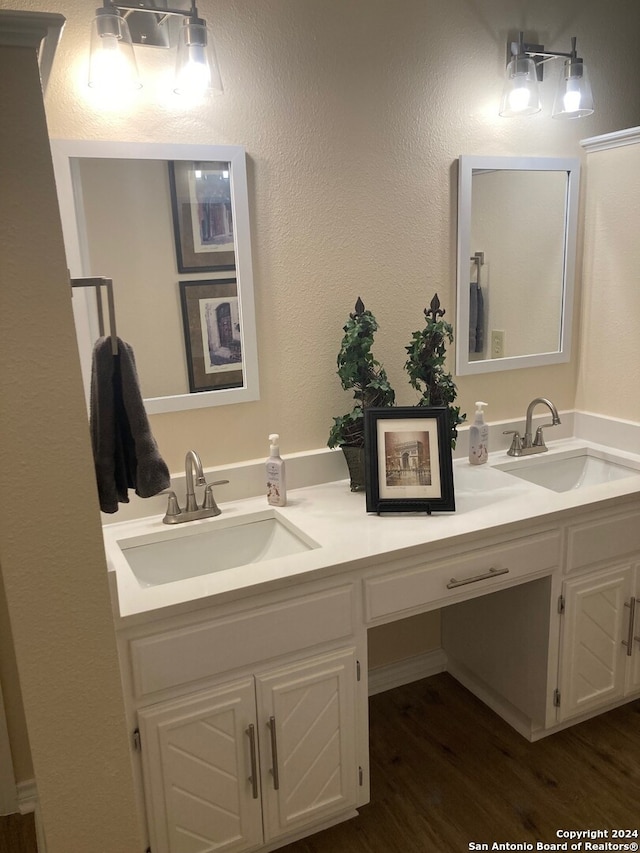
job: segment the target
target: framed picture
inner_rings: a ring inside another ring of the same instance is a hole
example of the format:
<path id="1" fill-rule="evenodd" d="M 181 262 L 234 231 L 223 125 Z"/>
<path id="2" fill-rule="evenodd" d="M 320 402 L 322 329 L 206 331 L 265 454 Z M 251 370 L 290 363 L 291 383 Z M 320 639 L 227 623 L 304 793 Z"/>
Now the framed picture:
<path id="1" fill-rule="evenodd" d="M 455 510 L 451 441 L 447 407 L 366 408 L 365 415 L 366 482 L 366 508 L 368 512 L 449 512 Z"/>
<path id="2" fill-rule="evenodd" d="M 240 309 L 235 278 L 204 281 L 183 281 L 179 282 L 189 386 L 192 393 L 204 391 L 243 387 L 244 381 L 244 368 L 241 330 Z"/>
<path id="3" fill-rule="evenodd" d="M 168 166 L 177 263 L 178 271 L 182 273 L 235 270 L 236 262 L 235 255 L 233 210 L 231 192 L 231 165 L 227 162 L 169 161 Z"/>

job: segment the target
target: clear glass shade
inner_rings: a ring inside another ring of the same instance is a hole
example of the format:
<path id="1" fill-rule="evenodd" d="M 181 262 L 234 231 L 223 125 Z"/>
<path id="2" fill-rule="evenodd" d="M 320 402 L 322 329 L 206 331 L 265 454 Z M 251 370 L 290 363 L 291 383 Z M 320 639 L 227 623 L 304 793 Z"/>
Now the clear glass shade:
<path id="1" fill-rule="evenodd" d="M 524 56 L 516 56 L 508 63 L 499 114 L 508 118 L 520 115 L 529 115 L 539 112 L 541 108 L 538 87 L 537 75 L 535 62 L 532 58 Z"/>
<path id="2" fill-rule="evenodd" d="M 593 97 L 587 73 L 581 58 L 570 58 L 565 60 L 553 107 L 552 118 L 577 118 L 587 116 L 593 113 Z"/>
<path id="3" fill-rule="evenodd" d="M 179 94 L 191 97 L 197 97 L 209 91 L 222 92 L 223 88 L 215 51 L 207 29 L 206 23 L 200 18 L 185 18 L 179 33 L 174 91 Z"/>
<path id="4" fill-rule="evenodd" d="M 141 84 L 138 74 L 129 27 L 126 22 L 119 14 L 109 11 L 98 10 L 98 14 L 91 24 L 91 47 L 88 83 L 90 87 L 114 93 L 140 88 Z"/>

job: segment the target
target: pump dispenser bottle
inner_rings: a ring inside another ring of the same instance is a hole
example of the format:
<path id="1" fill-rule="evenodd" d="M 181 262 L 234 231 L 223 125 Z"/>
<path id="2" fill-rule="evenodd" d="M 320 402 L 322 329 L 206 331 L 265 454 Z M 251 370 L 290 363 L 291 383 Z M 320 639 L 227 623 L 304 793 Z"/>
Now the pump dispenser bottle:
<path id="1" fill-rule="evenodd" d="M 488 462 L 488 426 L 485 422 L 482 408 L 489 404 L 479 401 L 474 405 L 476 405 L 475 419 L 469 430 L 469 464 L 478 465 Z"/>
<path id="2" fill-rule="evenodd" d="M 267 490 L 267 500 L 270 505 L 282 507 L 286 505 L 286 495 L 285 464 L 280 456 L 279 447 L 279 434 L 269 434 L 270 450 L 270 455 L 266 462 Z"/>

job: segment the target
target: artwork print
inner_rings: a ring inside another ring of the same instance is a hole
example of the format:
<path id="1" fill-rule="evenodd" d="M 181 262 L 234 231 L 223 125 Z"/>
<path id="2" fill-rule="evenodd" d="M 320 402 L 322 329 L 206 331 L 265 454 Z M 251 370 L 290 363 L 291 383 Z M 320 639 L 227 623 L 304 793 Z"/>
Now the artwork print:
<path id="1" fill-rule="evenodd" d="M 232 370 L 236 370 L 242 362 L 240 323 L 237 297 L 200 298 L 199 305 L 205 373 L 210 374 Z"/>
<path id="2" fill-rule="evenodd" d="M 379 480 L 381 498 L 424 498 L 441 496 L 439 470 L 437 465 L 438 453 L 438 437 L 435 423 L 430 426 L 426 423 L 424 429 L 414 430 L 415 421 L 395 421 L 387 422 L 380 420 L 377 425 L 378 429 L 378 446 L 384 447 L 384 452 L 379 454 L 380 471 Z M 436 463 L 432 466 L 432 446 Z"/>
<path id="3" fill-rule="evenodd" d="M 242 338 L 241 307 L 237 291 L 236 278 L 189 281 L 179 282 L 184 334 L 186 364 L 190 391 L 194 393 L 202 391 L 244 387 L 244 364 Z"/>
<path id="4" fill-rule="evenodd" d="M 233 270 L 236 266 L 231 164 L 227 162 L 169 161 L 168 167 L 177 267 L 180 273 Z"/>

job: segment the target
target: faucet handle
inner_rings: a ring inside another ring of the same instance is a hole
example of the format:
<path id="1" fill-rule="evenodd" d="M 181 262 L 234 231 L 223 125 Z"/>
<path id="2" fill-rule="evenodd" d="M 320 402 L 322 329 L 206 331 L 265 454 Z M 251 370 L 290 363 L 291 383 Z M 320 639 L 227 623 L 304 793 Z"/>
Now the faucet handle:
<path id="1" fill-rule="evenodd" d="M 202 509 L 212 511 L 212 515 L 216 516 L 222 513 L 217 505 L 213 493 L 213 487 L 218 485 L 227 484 L 229 480 L 218 480 L 220 481 L 215 481 L 209 484 L 206 484 Z"/>
<path id="2" fill-rule="evenodd" d="M 533 444 L 534 447 L 546 447 L 543 434 L 543 429 L 547 427 L 552 427 L 558 424 L 552 422 L 552 423 L 543 424 L 537 427 L 535 437 Z"/>
<path id="3" fill-rule="evenodd" d="M 177 497 L 174 491 L 168 491 L 168 502 L 165 520 L 174 518 L 181 514 L 181 510 L 178 502 Z"/>
<path id="4" fill-rule="evenodd" d="M 507 435 L 511 434 L 513 437 L 510 448 L 507 452 L 507 455 L 514 456 L 518 456 L 522 455 L 522 440 L 519 431 L 515 430 L 509 430 L 507 431 L 503 431 L 503 434 Z"/>

